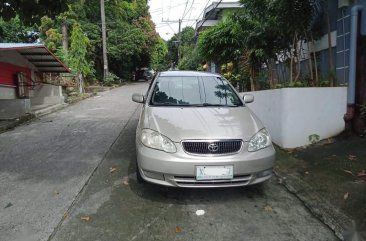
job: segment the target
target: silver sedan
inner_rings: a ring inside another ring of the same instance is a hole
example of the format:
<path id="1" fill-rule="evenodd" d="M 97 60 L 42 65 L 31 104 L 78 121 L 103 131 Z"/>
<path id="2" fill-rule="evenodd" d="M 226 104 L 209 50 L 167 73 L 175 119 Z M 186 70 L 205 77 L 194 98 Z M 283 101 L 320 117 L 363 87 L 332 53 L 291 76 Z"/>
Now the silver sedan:
<path id="1" fill-rule="evenodd" d="M 245 95 L 242 100 L 239 95 L 226 79 L 220 75 L 203 72 L 181 71 L 160 72 L 152 82 L 146 95 L 142 94 L 134 94 L 131 100 L 143 104 L 142 110 L 136 132 L 137 170 L 137 177 L 139 181 L 146 181 L 161 185 L 183 187 L 222 187 L 251 185 L 265 181 L 271 177 L 275 154 L 270 135 L 260 121 L 246 105 L 254 100 L 253 95 Z"/>

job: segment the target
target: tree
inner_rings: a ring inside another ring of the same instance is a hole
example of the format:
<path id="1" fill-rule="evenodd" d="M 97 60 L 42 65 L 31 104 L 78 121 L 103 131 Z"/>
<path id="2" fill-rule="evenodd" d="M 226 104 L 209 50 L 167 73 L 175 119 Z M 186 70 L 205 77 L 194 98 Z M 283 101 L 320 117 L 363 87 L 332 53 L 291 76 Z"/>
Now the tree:
<path id="1" fill-rule="evenodd" d="M 71 34 L 71 44 L 70 49 L 68 55 L 68 63 L 72 70 L 78 74 L 79 80 L 79 88 L 81 94 L 83 91 L 83 81 L 85 76 L 93 74 L 92 63 L 87 61 L 87 49 L 90 42 L 83 32 L 79 24 L 75 23 L 73 26 Z"/>
<path id="2" fill-rule="evenodd" d="M 168 51 L 167 45 L 165 41 L 161 38 L 159 38 L 157 43 L 154 47 L 153 53 L 151 57 L 152 62 L 151 67 L 155 70 L 160 71 L 167 70 L 169 67 L 169 62 L 167 57 Z"/>
<path id="3" fill-rule="evenodd" d="M 79 62 L 78 54 L 67 53 L 67 49 L 76 43 L 69 38 L 74 30 L 72 26 L 77 26 L 81 28 L 84 37 L 79 41 L 82 45 L 85 36 L 88 40 L 83 54 L 85 63 L 83 65 L 87 67 L 87 63 L 95 63 L 90 67 L 98 78 L 103 72 L 102 49 L 100 17 L 100 0 L 57 0 L 53 1 L 47 0 L 5 0 L 0 5 L 0 11 L 2 15 L 0 19 L 0 37 L 2 41 L 13 42 L 24 42 L 23 37 L 29 38 L 28 33 L 32 35 L 34 27 L 40 34 L 40 40 L 59 57 L 69 63 Z M 106 18 L 110 71 L 125 79 L 130 78 L 134 70 L 139 67 L 148 67 L 152 64 L 154 52 L 158 50 L 159 38 L 149 14 L 147 0 L 118 0 L 106 2 Z M 83 73 L 84 77 L 90 77 L 94 75 Z"/>
<path id="4" fill-rule="evenodd" d="M 305 41 L 310 41 L 306 36 L 311 36 L 314 26 L 314 21 L 318 6 L 317 0 L 240 0 L 244 7 L 219 24 L 201 33 L 199 43 L 199 50 L 201 55 L 207 60 L 222 64 L 224 63 L 233 62 L 234 69 L 240 70 L 251 77 L 251 87 L 253 91 L 256 85 L 255 80 L 259 76 L 258 74 L 263 68 L 267 68 L 270 85 L 274 87 L 274 75 L 273 71 L 276 61 L 283 61 L 283 59 L 290 59 L 291 76 L 290 81 L 297 80 L 300 76 L 300 54 L 301 44 Z M 293 64 L 297 61 L 297 65 Z"/>
<path id="5" fill-rule="evenodd" d="M 242 54 L 243 50 L 243 46 L 241 36 L 238 30 L 240 27 L 238 21 L 228 21 L 230 20 L 221 22 L 217 25 L 202 32 L 199 37 L 198 48 L 199 54 L 204 57 L 208 61 L 212 61 L 220 65 L 233 60 L 238 60 Z"/>
<path id="6" fill-rule="evenodd" d="M 38 35 L 31 27 L 25 26 L 18 16 L 12 18 L 7 21 L 4 21 L 1 17 L 0 20 L 0 42 L 12 42 L 16 43 L 23 42 L 29 42 L 31 43 L 35 41 L 38 37 Z"/>
<path id="7" fill-rule="evenodd" d="M 194 70 L 199 66 L 195 66 L 194 61 L 187 65 L 187 63 L 191 61 L 187 58 L 194 57 L 198 57 L 198 54 L 196 52 L 194 54 L 195 43 L 195 30 L 191 27 L 186 27 L 182 29 L 181 33 L 180 42 L 181 40 L 179 52 L 180 50 L 180 60 L 178 60 L 178 44 L 179 36 L 180 35 L 176 34 L 167 42 L 168 50 L 168 58 L 170 61 L 172 65 L 176 66 L 178 65 L 180 69 L 194 69 Z M 185 64 L 180 64 L 181 61 L 185 62 L 183 63 Z M 196 54 L 196 56 L 192 55 Z"/>
<path id="8" fill-rule="evenodd" d="M 26 24 L 30 25 L 39 22 L 42 16 L 55 16 L 67 9 L 68 5 L 67 6 L 68 0 L 7 0 L 5 1 L 1 1 L 0 6 L 0 13 L 2 18 L 6 21 L 8 21 L 18 16 L 20 20 Z"/>

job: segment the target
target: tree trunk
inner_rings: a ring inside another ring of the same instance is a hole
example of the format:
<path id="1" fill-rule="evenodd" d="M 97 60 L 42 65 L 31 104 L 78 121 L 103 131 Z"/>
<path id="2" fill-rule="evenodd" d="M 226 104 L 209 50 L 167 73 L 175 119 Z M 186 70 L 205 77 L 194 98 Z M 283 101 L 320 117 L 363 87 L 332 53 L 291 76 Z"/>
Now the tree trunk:
<path id="1" fill-rule="evenodd" d="M 68 53 L 69 40 L 68 31 L 68 25 L 66 20 L 64 20 L 62 24 L 62 37 L 63 35 L 62 43 L 63 49 L 65 53 Z"/>
<path id="2" fill-rule="evenodd" d="M 295 78 L 295 81 L 299 80 L 301 73 L 301 53 L 302 45 L 302 41 L 300 41 L 300 43 L 299 47 L 297 49 L 297 64 L 298 68 L 297 70 L 297 74 Z M 298 43 L 299 41 L 296 37 L 297 41 L 295 42 Z M 298 45 L 299 44 L 296 44 L 296 48 Z"/>
<path id="3" fill-rule="evenodd" d="M 315 86 L 317 86 L 319 81 L 318 74 L 317 64 L 316 53 L 315 48 L 313 52 L 314 61 L 315 79 Z M 311 32 L 311 39 L 313 46 L 315 46 L 313 36 Z"/>
<path id="4" fill-rule="evenodd" d="M 328 38 L 329 56 L 329 76 L 330 86 L 333 87 L 335 83 L 334 68 L 333 55 L 332 48 L 331 35 L 330 22 L 330 18 L 328 12 L 327 15 L 327 24 Z"/>
<path id="5" fill-rule="evenodd" d="M 305 37 L 307 42 L 308 54 L 309 58 L 308 59 L 308 63 L 310 75 L 310 79 L 313 83 L 314 81 L 313 67 L 312 60 L 312 56 L 311 54 L 312 52 L 310 48 L 310 43 L 309 45 L 310 40 L 309 40 L 307 35 L 305 31 Z"/>
<path id="6" fill-rule="evenodd" d="M 250 81 L 251 85 L 251 91 L 255 91 L 254 75 L 255 72 L 253 67 L 251 67 Z"/>
<path id="7" fill-rule="evenodd" d="M 293 81 L 293 69 L 294 55 L 296 50 L 295 49 L 296 34 L 295 33 L 293 40 L 292 47 L 290 53 L 291 62 L 290 63 L 290 83 L 294 82 Z"/>
<path id="8" fill-rule="evenodd" d="M 83 75 L 80 73 L 78 73 L 79 85 L 79 91 L 81 95 L 84 91 L 82 90 L 84 89 L 83 86 L 84 85 L 83 82 L 84 84 Z"/>

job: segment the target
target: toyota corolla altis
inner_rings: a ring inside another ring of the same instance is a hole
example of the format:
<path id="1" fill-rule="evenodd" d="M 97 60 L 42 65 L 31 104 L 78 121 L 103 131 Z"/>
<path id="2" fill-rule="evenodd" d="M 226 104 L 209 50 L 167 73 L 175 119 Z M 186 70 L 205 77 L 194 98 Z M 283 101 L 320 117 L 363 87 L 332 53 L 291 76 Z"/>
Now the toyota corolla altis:
<path id="1" fill-rule="evenodd" d="M 243 100 L 226 79 L 220 75 L 203 72 L 179 71 L 160 72 L 152 82 L 146 95 L 137 93 L 132 96 L 133 101 L 143 104 L 142 110 L 136 132 L 137 170 L 137 176 L 138 180 L 169 186 L 188 187 L 216 187 L 243 186 L 263 182 L 271 177 L 275 153 L 269 134 L 261 122 L 246 105 L 254 100 L 253 95 L 244 95 Z"/>

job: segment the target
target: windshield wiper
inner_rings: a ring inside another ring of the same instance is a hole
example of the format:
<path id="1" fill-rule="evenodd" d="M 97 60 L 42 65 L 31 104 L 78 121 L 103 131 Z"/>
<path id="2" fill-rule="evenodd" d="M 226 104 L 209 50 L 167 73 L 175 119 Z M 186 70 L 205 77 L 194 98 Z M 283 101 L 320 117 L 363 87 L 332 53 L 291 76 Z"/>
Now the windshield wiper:
<path id="1" fill-rule="evenodd" d="M 194 105 L 196 107 L 237 107 L 240 105 L 235 105 L 219 104 L 203 103 L 202 104 Z"/>
<path id="2" fill-rule="evenodd" d="M 162 106 L 179 107 L 238 107 L 243 105 L 234 105 L 216 104 L 205 103 L 199 104 L 181 104 L 163 103 L 152 103 L 152 106 Z"/>

